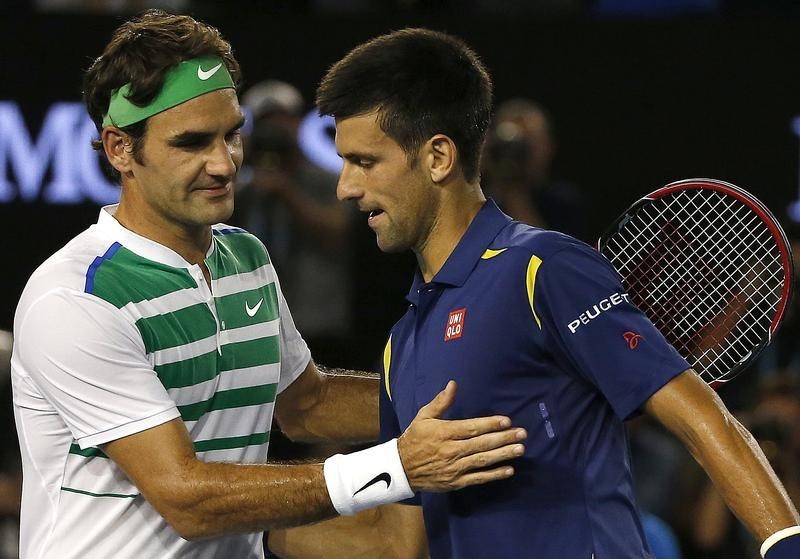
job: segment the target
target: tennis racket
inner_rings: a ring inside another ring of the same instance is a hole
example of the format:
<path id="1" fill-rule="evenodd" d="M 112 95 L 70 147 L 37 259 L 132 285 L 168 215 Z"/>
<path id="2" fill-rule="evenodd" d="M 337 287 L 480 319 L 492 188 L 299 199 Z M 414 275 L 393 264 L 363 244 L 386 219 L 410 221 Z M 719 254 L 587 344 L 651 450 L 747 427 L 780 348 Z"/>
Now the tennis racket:
<path id="1" fill-rule="evenodd" d="M 792 294 L 793 270 L 791 249 L 784 232 L 772 213 L 751 194 L 729 183 L 711 179 L 690 179 L 671 183 L 642 198 L 625 211 L 598 241 L 597 248 L 616 268 L 631 299 L 706 382 L 715 387 L 732 379 L 754 360 L 779 328 Z"/>

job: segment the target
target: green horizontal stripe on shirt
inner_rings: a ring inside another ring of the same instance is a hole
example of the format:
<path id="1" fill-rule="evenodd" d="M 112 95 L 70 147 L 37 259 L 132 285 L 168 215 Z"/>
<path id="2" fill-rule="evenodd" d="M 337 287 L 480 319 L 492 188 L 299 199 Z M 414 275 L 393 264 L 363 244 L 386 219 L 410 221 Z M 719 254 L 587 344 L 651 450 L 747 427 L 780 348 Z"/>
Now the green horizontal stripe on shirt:
<path id="1" fill-rule="evenodd" d="M 279 340 L 277 335 L 224 345 L 222 357 L 216 349 L 196 357 L 175 362 L 157 365 L 153 368 L 166 389 L 179 388 L 195 385 L 212 379 L 224 371 L 278 363 L 280 356 Z"/>
<path id="2" fill-rule="evenodd" d="M 216 307 L 220 318 L 225 324 L 228 330 L 235 328 L 276 320 L 279 316 L 278 302 L 276 288 L 274 282 L 258 288 L 216 298 Z M 248 308 L 251 313 L 257 307 L 256 311 L 252 317 L 248 314 Z"/>
<path id="3" fill-rule="evenodd" d="M 197 287 L 195 281 L 186 269 L 170 267 L 141 257 L 122 246 L 110 259 L 103 261 L 95 273 L 93 294 L 120 308 L 131 302 L 135 303 L 156 298 L 180 290 Z"/>
<path id="4" fill-rule="evenodd" d="M 248 387 L 216 392 L 211 399 L 177 407 L 184 421 L 195 421 L 199 419 L 206 413 L 213 411 L 264 404 L 274 402 L 277 390 L 277 384 L 273 383 L 259 386 Z"/>
<path id="5" fill-rule="evenodd" d="M 107 456 L 98 448 L 94 447 L 90 447 L 86 449 L 81 449 L 77 443 L 73 443 L 68 450 L 69 454 L 79 455 L 88 458 L 92 458 L 96 457 L 107 458 Z"/>
<path id="6" fill-rule="evenodd" d="M 217 330 L 216 322 L 206 303 L 199 303 L 175 311 L 137 320 L 136 325 L 140 332 L 145 345 L 145 351 L 149 353 L 198 341 L 216 334 Z"/>
<path id="7" fill-rule="evenodd" d="M 222 354 L 220 358 L 220 371 L 224 371 L 277 363 L 280 361 L 280 347 L 278 334 L 272 336 L 228 344 L 222 347 Z"/>
<path id="8" fill-rule="evenodd" d="M 243 232 L 239 233 L 219 234 L 214 236 L 216 243 L 216 249 L 210 258 L 205 261 L 209 267 L 212 277 L 216 279 L 233 275 L 247 273 L 257 269 L 269 263 L 269 259 L 262 243 L 253 235 Z"/>
<path id="9" fill-rule="evenodd" d="M 127 498 L 135 498 L 139 496 L 139 494 L 126 494 L 104 493 L 95 493 L 83 490 L 72 488 L 62 486 L 60 490 L 94 497 Z"/>
<path id="10" fill-rule="evenodd" d="M 209 352 L 190 359 L 164 364 L 157 365 L 153 368 L 157 374 L 159 379 L 166 389 L 178 388 L 195 385 L 212 379 L 219 374 L 217 364 L 218 354 L 216 349 Z"/>
<path id="11" fill-rule="evenodd" d="M 239 448 L 243 448 L 248 446 L 259 445 L 269 442 L 270 436 L 270 431 L 263 433 L 259 433 L 245 436 L 222 438 L 212 439 L 194 442 L 194 447 L 196 452 L 202 452 L 214 450 L 222 450 Z"/>

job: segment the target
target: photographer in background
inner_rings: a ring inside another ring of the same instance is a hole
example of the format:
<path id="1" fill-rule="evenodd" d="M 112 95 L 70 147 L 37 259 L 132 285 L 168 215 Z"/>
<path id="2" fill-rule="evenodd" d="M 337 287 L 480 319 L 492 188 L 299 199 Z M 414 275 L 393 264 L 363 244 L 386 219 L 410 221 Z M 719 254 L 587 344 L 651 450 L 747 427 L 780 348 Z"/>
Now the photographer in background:
<path id="1" fill-rule="evenodd" d="M 556 146 L 551 119 L 544 108 L 529 100 L 520 98 L 507 101 L 498 107 L 489 135 L 483 160 L 484 164 L 483 175 L 487 190 L 503 211 L 519 221 L 538 227 L 556 230 L 588 242 L 593 242 L 597 236 L 589 221 L 588 204 L 584 194 L 572 183 L 554 178 L 550 170 L 556 153 Z"/>
<path id="2" fill-rule="evenodd" d="M 317 167 L 305 158 L 298 145 L 297 133 L 305 108 L 302 96 L 295 87 L 282 81 L 269 80 L 255 84 L 243 94 L 241 103 L 252 113 L 253 129 L 245 154 L 249 173 L 242 172 L 233 221 L 261 239 L 269 248 L 270 257 L 280 275 L 281 286 L 297 324 L 318 360 L 336 366 L 348 365 L 349 357 L 345 352 L 353 345 L 349 343 L 351 324 L 350 264 L 351 254 L 349 239 L 351 215 L 347 208 L 337 202 L 335 193 L 337 176 Z"/>

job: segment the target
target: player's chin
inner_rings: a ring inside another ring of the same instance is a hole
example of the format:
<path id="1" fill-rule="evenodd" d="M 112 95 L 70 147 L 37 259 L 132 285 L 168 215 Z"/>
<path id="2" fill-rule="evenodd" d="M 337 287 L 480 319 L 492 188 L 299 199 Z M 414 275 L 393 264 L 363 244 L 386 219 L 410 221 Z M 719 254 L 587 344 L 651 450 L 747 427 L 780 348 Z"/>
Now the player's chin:
<path id="1" fill-rule="evenodd" d="M 233 196 L 227 197 L 219 197 L 207 200 L 197 208 L 196 215 L 199 221 L 206 225 L 212 225 L 218 223 L 225 222 L 229 220 L 233 213 L 234 205 Z"/>
<path id="2" fill-rule="evenodd" d="M 390 235 L 381 235 L 379 232 L 376 236 L 378 248 L 385 253 L 400 253 L 409 250 L 410 245 Z"/>

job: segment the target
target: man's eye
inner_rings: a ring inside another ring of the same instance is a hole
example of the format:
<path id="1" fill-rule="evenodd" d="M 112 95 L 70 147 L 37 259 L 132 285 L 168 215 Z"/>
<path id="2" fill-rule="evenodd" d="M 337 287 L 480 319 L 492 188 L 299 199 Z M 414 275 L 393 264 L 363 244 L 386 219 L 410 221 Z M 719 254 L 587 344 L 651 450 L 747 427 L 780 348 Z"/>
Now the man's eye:
<path id="1" fill-rule="evenodd" d="M 173 144 L 175 147 L 187 149 L 194 149 L 204 147 L 208 143 L 207 139 L 203 138 L 190 137 L 177 140 Z"/>

